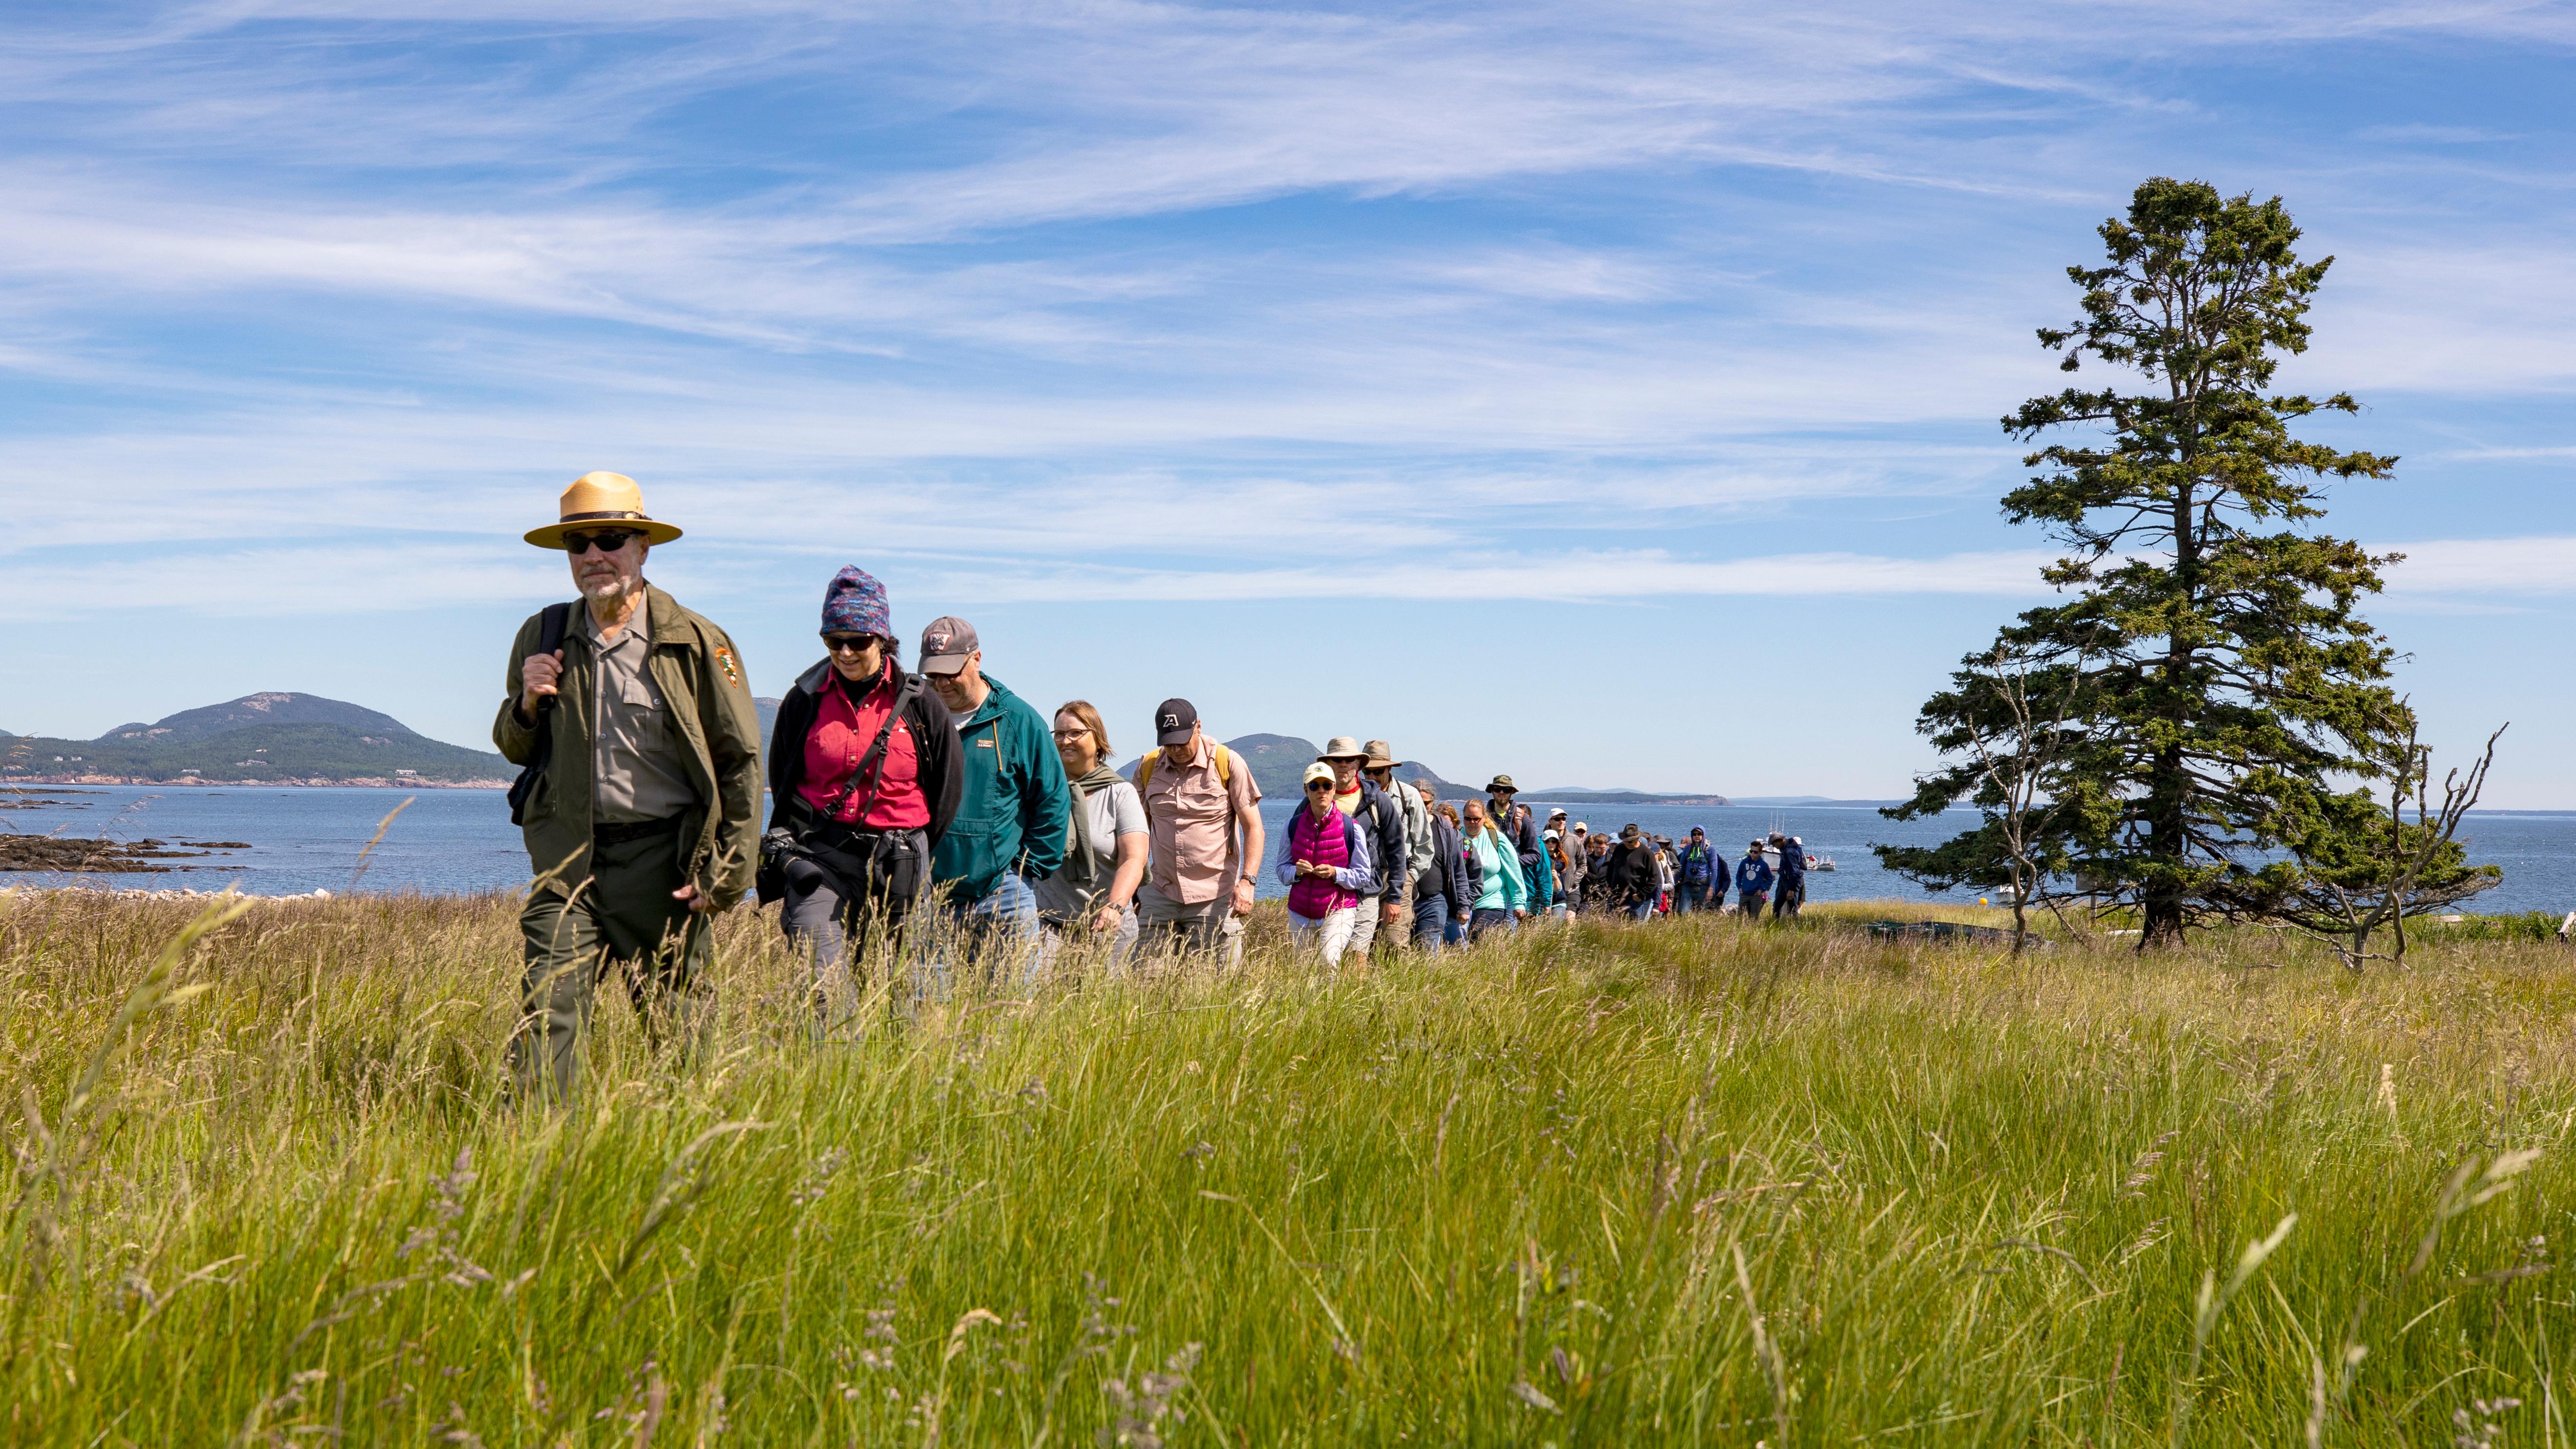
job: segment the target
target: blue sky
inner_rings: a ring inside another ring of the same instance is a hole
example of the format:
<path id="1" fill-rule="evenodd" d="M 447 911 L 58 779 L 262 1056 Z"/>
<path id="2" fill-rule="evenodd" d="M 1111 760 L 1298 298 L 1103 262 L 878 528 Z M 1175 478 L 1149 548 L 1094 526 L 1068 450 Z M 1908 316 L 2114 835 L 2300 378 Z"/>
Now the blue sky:
<path id="1" fill-rule="evenodd" d="M 2046 540 L 1996 513 L 2020 455 L 1994 419 L 2062 380 L 2031 331 L 2074 315 L 2063 267 L 2099 256 L 2092 228 L 2153 173 L 2283 196 L 2334 268 L 2289 385 L 2358 393 L 2369 411 L 2316 432 L 2404 458 L 2394 481 L 2342 486 L 2329 527 L 2410 555 L 2368 612 L 2410 657 L 2401 679 L 2452 750 L 2510 718 L 2490 804 L 2576 808 L 2568 641 L 2576 550 L 2576 271 L 2569 268 L 2572 7 L 2545 5 L 1805 5 L 1763 13 L 1664 6 L 1376 6 L 238 3 L 13 7 L 0 33 L 0 622 L 0 727 L 75 736 L 264 688 L 347 697 L 454 741 L 483 743 L 514 622 L 567 589 L 561 558 L 518 542 L 580 471 L 626 471 L 689 537 L 655 553 L 652 577 L 732 630 L 765 694 L 809 663 L 822 582 L 851 561 L 889 580 L 900 630 L 955 611 L 980 626 L 990 671 L 1041 707 L 1089 696 L 1131 750 L 1156 699 L 1187 694 L 1219 732 L 1382 735 L 1451 776 L 1761 794 L 1893 795 L 1930 760 L 1909 726 L 1950 665 L 2037 594 Z"/>

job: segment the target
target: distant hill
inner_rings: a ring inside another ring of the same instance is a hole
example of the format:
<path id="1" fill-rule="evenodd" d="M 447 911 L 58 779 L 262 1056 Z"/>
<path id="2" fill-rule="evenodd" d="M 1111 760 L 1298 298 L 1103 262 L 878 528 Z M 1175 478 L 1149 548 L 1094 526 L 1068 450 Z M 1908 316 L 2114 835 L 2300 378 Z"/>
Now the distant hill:
<path id="1" fill-rule="evenodd" d="M 149 725 L 125 724 L 98 738 L 101 745 L 114 741 L 139 740 L 176 744 L 204 740 L 240 728 L 258 725 L 338 725 L 377 735 L 410 735 L 414 732 L 390 716 L 349 703 L 299 693 L 269 692 L 251 694 L 226 703 L 178 712 Z"/>
<path id="2" fill-rule="evenodd" d="M 19 781 L 132 783 L 223 782 L 438 784 L 503 784 L 517 772 L 497 753 L 468 749 L 423 737 L 389 716 L 348 703 L 302 694 L 264 693 L 165 717 L 156 723 L 123 725 L 92 741 L 17 735 L 0 747 L 0 776 Z"/>
<path id="3" fill-rule="evenodd" d="M 1523 790 L 1520 798 L 1526 801 L 1548 801 L 1570 803 L 1725 806 L 1735 803 L 1720 795 L 1656 793 L 1619 789 L 1600 790 L 1577 787 Z"/>
<path id="4" fill-rule="evenodd" d="M 1306 767 L 1314 761 L 1320 746 L 1303 738 L 1255 733 L 1224 742 L 1251 765 L 1254 780 L 1265 797 L 1296 798 L 1302 794 L 1302 776 Z"/>
<path id="5" fill-rule="evenodd" d="M 1427 766 L 1415 761 L 1400 762 L 1393 774 L 1398 780 L 1419 785 L 1427 782 L 1432 786 L 1438 799 L 1451 802 L 1461 801 L 1470 796 L 1482 793 L 1481 786 L 1461 784 L 1444 779 Z"/>

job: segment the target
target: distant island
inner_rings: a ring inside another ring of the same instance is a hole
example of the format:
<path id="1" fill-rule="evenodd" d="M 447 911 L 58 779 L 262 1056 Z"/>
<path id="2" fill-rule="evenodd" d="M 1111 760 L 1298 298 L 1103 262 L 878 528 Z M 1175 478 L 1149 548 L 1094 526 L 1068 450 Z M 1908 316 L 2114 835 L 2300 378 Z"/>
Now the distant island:
<path id="1" fill-rule="evenodd" d="M 505 787 L 517 770 L 496 753 L 464 748 L 424 737 L 388 715 L 345 702 L 299 693 L 267 692 L 167 716 L 155 722 L 123 724 L 90 741 L 15 734 L 0 739 L 0 784 L 339 785 L 399 787 Z"/>

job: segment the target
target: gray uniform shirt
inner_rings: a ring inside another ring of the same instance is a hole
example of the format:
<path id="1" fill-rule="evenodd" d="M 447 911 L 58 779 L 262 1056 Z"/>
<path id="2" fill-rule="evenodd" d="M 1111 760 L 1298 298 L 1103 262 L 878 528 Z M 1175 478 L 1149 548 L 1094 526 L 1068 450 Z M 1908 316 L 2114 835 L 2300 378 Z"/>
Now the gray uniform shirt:
<path id="1" fill-rule="evenodd" d="M 700 802 L 686 769 L 687 754 L 670 711 L 646 664 L 652 647 L 647 609 L 639 608 L 613 644 L 601 644 L 597 622 L 584 607 L 581 620 L 596 661 L 593 712 L 593 820 L 604 824 L 632 823 L 672 817 Z"/>

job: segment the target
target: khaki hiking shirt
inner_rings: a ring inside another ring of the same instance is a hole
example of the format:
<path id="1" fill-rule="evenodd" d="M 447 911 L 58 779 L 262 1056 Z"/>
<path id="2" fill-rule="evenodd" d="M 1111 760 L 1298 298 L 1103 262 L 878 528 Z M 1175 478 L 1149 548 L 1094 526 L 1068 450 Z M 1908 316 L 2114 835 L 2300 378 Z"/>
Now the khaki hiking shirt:
<path id="1" fill-rule="evenodd" d="M 613 644 L 602 645 L 598 623 L 586 608 L 580 610 L 581 626 L 598 662 L 594 675 L 593 820 L 599 823 L 628 824 L 669 818 L 701 801 L 687 774 L 687 753 L 664 697 L 647 664 L 652 644 L 648 608 L 639 608 Z"/>
<path id="2" fill-rule="evenodd" d="M 685 877 L 720 910 L 729 908 L 751 887 L 756 873 L 762 781 L 757 717 L 739 654 L 724 631 L 649 584 L 641 622 L 642 676 L 659 695 L 689 795 L 681 814 L 680 853 Z M 602 666 L 591 630 L 577 625 L 565 631 L 563 673 L 551 717 L 552 744 L 547 767 L 537 781 L 523 814 L 523 834 L 536 875 L 532 890 L 566 896 L 590 876 L 592 828 L 600 820 L 595 785 L 600 739 Z M 492 731 L 497 749 L 514 764 L 524 765 L 534 754 L 536 723 L 518 718 L 522 661 L 537 648 L 542 614 L 529 616 L 512 642 L 505 672 L 505 694 Z"/>
<path id="3" fill-rule="evenodd" d="M 1181 905 L 1200 905 L 1230 894 L 1235 879 L 1248 871 L 1237 834 L 1238 820 L 1258 820 L 1259 789 L 1252 781 L 1249 763 L 1237 754 L 1230 763 L 1230 780 L 1220 780 L 1215 764 L 1216 743 L 1203 737 L 1191 761 L 1174 769 L 1157 749 L 1154 768 L 1142 793 L 1150 840 L 1149 879 L 1160 894 Z"/>

